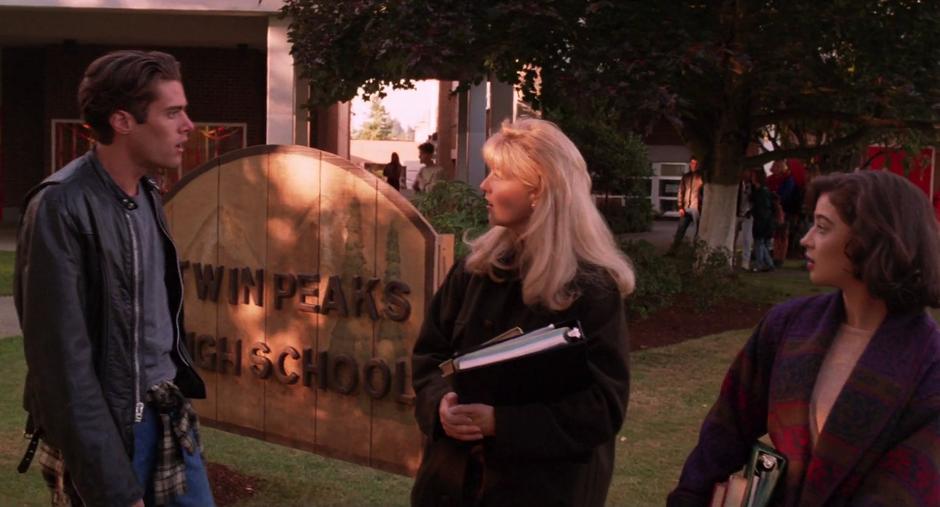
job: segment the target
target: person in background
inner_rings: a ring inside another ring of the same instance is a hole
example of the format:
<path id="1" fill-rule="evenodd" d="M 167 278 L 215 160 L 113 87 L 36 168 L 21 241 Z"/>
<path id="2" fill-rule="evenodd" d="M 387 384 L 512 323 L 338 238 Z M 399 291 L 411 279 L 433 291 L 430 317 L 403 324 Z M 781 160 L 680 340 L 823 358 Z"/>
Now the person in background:
<path id="1" fill-rule="evenodd" d="M 404 175 L 404 166 L 402 166 L 399 160 L 399 156 L 395 151 L 391 155 L 391 160 L 383 169 L 383 177 L 385 177 L 388 184 L 395 188 L 396 190 L 400 190 L 400 183 Z"/>
<path id="2" fill-rule="evenodd" d="M 594 204 L 587 166 L 576 146 L 552 123 L 537 119 L 522 119 L 504 126 L 483 145 L 483 158 L 491 171 L 480 185 L 488 204 L 490 230 L 472 242 L 469 256 L 457 262 L 432 300 L 413 352 L 413 382 L 416 395 L 415 415 L 427 442 L 412 492 L 412 506 L 556 506 L 599 507 L 604 505 L 614 466 L 615 439 L 625 417 L 629 390 L 628 346 L 624 298 L 634 290 L 634 274 L 629 260 L 616 246 L 614 238 Z M 587 339 L 587 360 L 592 379 L 586 387 L 545 402 L 508 406 L 462 403 L 437 366 L 458 352 L 481 343 L 516 326 L 528 331 L 577 318 Z"/>
<path id="3" fill-rule="evenodd" d="M 758 168 L 751 171 L 751 212 L 754 221 L 753 230 L 755 249 L 755 261 L 756 265 L 752 267 L 753 271 L 765 272 L 774 270 L 774 263 L 769 250 L 769 246 L 773 237 L 774 225 L 774 213 L 773 196 L 766 185 L 766 176 L 762 168 Z"/>
<path id="4" fill-rule="evenodd" d="M 413 184 L 413 189 L 420 193 L 429 191 L 442 177 L 443 168 L 434 163 L 434 158 L 435 147 L 431 142 L 426 142 L 419 145 L 419 159 L 422 165 Z"/>
<path id="5" fill-rule="evenodd" d="M 214 503 L 201 453 L 196 416 L 188 398 L 205 398 L 205 388 L 184 346 L 182 320 L 183 291 L 178 254 L 169 235 L 157 186 L 148 176 L 159 169 L 180 166 L 185 142 L 193 129 L 177 60 L 163 52 L 117 51 L 102 56 L 88 66 L 77 93 L 83 120 L 92 128 L 97 142 L 92 150 L 63 167 L 29 192 L 19 231 L 14 279 L 14 300 L 22 331 L 27 370 L 24 399 L 30 443 L 19 470 L 24 473 L 34 455 L 53 494 L 53 505 L 134 507 L 159 505 L 211 507 Z"/>
<path id="6" fill-rule="evenodd" d="M 679 220 L 673 242 L 670 248 L 670 252 L 675 251 L 683 240 L 689 226 L 694 224 L 696 229 L 694 237 L 697 237 L 698 229 L 698 223 L 701 211 L 703 188 L 703 179 L 698 170 L 698 160 L 693 156 L 689 162 L 689 171 L 682 176 L 677 197 L 677 205 L 679 216 Z"/>
<path id="7" fill-rule="evenodd" d="M 752 195 L 753 191 L 752 174 L 753 169 L 747 169 L 742 172 L 739 184 L 737 207 L 737 216 L 742 248 L 741 260 L 739 265 L 744 271 L 749 271 L 754 237 L 753 232 Z"/>
<path id="8" fill-rule="evenodd" d="M 940 498 L 940 329 L 924 307 L 940 307 L 940 233 L 926 196 L 907 179 L 888 172 L 864 171 L 820 176 L 809 185 L 807 203 L 813 211 L 813 226 L 802 239 L 811 283 L 837 289 L 829 293 L 795 299 L 774 307 L 763 319 L 729 369 L 715 403 L 701 427 L 699 441 L 687 459 L 676 488 L 668 497 L 667 507 L 707 506 L 714 486 L 744 466 L 752 447 L 764 434 L 789 461 L 774 506 L 879 506 L 936 507 Z"/>
<path id="9" fill-rule="evenodd" d="M 789 247 L 791 223 L 795 220 L 801 206 L 799 190 L 793 177 L 785 161 L 779 160 L 772 163 L 771 174 L 767 181 L 767 186 L 775 195 L 782 211 L 782 219 L 776 221 L 773 237 L 773 244 L 772 253 L 775 267 L 781 267 L 786 258 Z"/>

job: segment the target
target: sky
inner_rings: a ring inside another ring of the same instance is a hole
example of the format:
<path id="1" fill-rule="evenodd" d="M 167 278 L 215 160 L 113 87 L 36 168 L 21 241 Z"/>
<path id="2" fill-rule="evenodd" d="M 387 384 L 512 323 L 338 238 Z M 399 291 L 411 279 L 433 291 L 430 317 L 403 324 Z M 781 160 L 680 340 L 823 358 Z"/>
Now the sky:
<path id="1" fill-rule="evenodd" d="M 388 90 L 386 96 L 382 100 L 383 105 L 393 119 L 397 120 L 404 129 L 418 127 L 423 121 L 425 128 L 436 126 L 438 81 L 432 80 L 415 82 L 415 90 Z M 351 125 L 352 130 L 359 130 L 369 118 L 370 103 L 359 96 L 353 100 L 351 106 L 352 110 Z"/>

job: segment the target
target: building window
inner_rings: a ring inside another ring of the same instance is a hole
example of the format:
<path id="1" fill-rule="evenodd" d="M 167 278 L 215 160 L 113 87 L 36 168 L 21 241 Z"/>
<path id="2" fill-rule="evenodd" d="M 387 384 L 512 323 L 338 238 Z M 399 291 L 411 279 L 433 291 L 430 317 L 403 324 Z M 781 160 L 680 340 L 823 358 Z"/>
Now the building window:
<path id="1" fill-rule="evenodd" d="M 192 169 L 225 153 L 245 147 L 247 142 L 247 128 L 246 123 L 203 122 L 194 124 L 195 128 L 184 148 L 184 153 L 181 167 L 162 171 L 154 176 L 165 191 L 169 189 Z M 50 173 L 59 169 L 72 160 L 82 155 L 94 145 L 91 129 L 80 120 L 62 119 L 53 119 L 52 124 L 52 152 Z"/>
<path id="2" fill-rule="evenodd" d="M 665 216 L 678 217 L 677 205 L 679 185 L 682 177 L 688 169 L 688 163 L 653 163 L 653 181 L 651 197 L 655 211 Z"/>

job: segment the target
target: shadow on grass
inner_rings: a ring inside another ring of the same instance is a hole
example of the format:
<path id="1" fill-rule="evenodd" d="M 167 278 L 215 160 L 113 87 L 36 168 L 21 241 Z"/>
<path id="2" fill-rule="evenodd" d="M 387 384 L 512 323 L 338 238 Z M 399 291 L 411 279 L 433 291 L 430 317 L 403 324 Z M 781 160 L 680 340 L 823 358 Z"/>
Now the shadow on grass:
<path id="1" fill-rule="evenodd" d="M 735 331 L 672 346 L 633 354 L 633 385 L 627 423 L 620 434 L 615 472 L 608 505 L 650 506 L 663 504 L 665 495 L 674 484 L 682 463 L 697 437 L 698 426 L 716 395 L 725 370 L 746 338 L 748 331 Z M 407 506 L 411 483 L 410 479 L 207 428 L 203 432 L 207 459 L 261 479 L 264 486 L 254 496 L 235 505 L 241 506 Z M 21 337 L 0 339 L 0 363 L 5 365 L 0 376 L 0 505 L 48 505 L 47 494 L 35 469 L 24 476 L 14 470 L 25 444 L 22 435 L 23 413 L 19 405 L 25 369 Z"/>
<path id="2" fill-rule="evenodd" d="M 739 272 L 737 278 L 738 282 L 735 296 L 740 299 L 753 301 L 761 303 L 773 304 L 796 297 L 824 293 L 833 289 L 813 285 L 810 281 L 808 272 L 803 261 L 795 260 L 787 260 L 782 267 L 778 268 L 771 272 L 761 273 Z"/>

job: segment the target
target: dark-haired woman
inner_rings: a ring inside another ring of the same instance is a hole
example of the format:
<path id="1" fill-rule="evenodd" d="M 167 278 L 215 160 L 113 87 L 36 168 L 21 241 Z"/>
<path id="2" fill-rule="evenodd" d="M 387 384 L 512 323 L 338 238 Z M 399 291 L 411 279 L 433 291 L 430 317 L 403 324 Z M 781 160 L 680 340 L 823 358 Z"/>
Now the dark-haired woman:
<path id="1" fill-rule="evenodd" d="M 707 506 L 714 486 L 744 466 L 752 445 L 766 433 L 788 460 L 786 479 L 773 505 L 790 506 L 940 506 L 940 331 L 924 307 L 940 307 L 940 239 L 936 221 L 925 195 L 904 178 L 885 172 L 861 172 L 818 177 L 809 188 L 808 203 L 814 211 L 812 229 L 801 239 L 812 283 L 838 288 L 832 293 L 793 300 L 773 308 L 759 325 L 729 370 L 717 401 L 702 425 L 699 442 L 687 459 L 678 484 L 666 502 L 671 506 Z"/>
<path id="2" fill-rule="evenodd" d="M 751 170 L 752 179 L 751 206 L 754 221 L 753 232 L 755 247 L 755 262 L 754 271 L 773 271 L 774 263 L 769 250 L 769 246 L 772 240 L 774 231 L 774 213 L 773 194 L 766 185 L 766 176 L 762 167 Z"/>
<path id="3" fill-rule="evenodd" d="M 384 166 L 383 171 L 383 175 L 386 179 L 388 184 L 395 188 L 396 190 L 400 190 L 400 183 L 402 179 L 404 167 L 400 162 L 399 156 L 397 152 L 393 152 L 389 163 Z"/>

